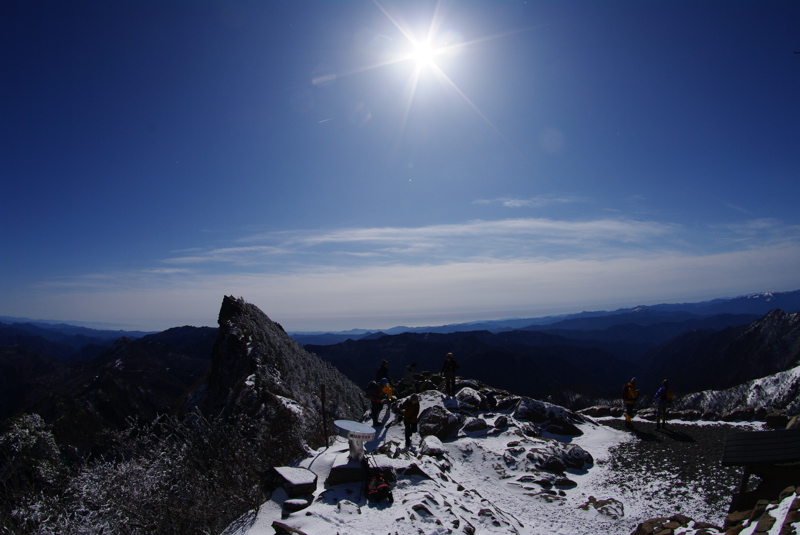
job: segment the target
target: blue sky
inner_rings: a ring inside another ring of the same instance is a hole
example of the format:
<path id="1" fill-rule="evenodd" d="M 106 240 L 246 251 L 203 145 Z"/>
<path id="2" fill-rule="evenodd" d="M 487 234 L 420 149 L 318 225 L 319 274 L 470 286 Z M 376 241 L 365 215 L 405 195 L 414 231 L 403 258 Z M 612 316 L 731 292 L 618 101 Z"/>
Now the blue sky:
<path id="1" fill-rule="evenodd" d="M 131 1 L 29 2 L 1 0 L 0 7 L 0 252 L 0 315 L 103 323 L 128 328 L 163 329 L 180 325 L 214 325 L 223 295 L 241 296 L 293 331 L 423 325 L 552 314 L 800 289 L 800 34 L 800 3 L 793 1 L 385 1 Z"/>

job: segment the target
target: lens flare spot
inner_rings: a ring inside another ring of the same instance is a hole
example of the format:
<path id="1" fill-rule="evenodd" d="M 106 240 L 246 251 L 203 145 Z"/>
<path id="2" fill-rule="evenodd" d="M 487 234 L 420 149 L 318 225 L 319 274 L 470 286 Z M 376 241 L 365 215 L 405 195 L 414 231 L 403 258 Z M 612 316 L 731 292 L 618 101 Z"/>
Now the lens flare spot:
<path id="1" fill-rule="evenodd" d="M 367 124 L 371 119 L 371 112 L 367 105 L 363 103 L 359 103 L 352 109 L 349 115 L 349 123 L 354 126 L 361 127 Z"/>
<path id="2" fill-rule="evenodd" d="M 327 86 L 336 82 L 336 74 L 333 68 L 328 65 L 321 65 L 312 71 L 311 78 L 313 86 L 322 87 Z"/>

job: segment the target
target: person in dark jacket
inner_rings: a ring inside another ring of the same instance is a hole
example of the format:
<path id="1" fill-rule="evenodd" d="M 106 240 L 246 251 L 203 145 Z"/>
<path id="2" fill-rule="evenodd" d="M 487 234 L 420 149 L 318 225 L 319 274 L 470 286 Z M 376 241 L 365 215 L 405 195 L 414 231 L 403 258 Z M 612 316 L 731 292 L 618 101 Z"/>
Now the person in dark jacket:
<path id="1" fill-rule="evenodd" d="M 367 393 L 370 398 L 371 404 L 371 414 L 373 427 L 378 427 L 380 424 L 378 420 L 382 407 L 383 394 L 380 386 L 375 380 L 369 383 L 367 389 Z"/>
<path id="2" fill-rule="evenodd" d="M 458 369 L 458 365 L 454 357 L 453 353 L 447 353 L 442 370 L 445 380 L 445 389 L 447 394 L 451 397 L 455 395 L 455 384 L 456 370 Z"/>
<path id="3" fill-rule="evenodd" d="M 417 394 L 413 394 L 399 406 L 402 413 L 405 430 L 405 439 L 406 449 L 410 449 L 412 444 L 411 439 L 413 433 L 417 432 L 417 426 L 420 409 L 419 397 Z"/>
<path id="4" fill-rule="evenodd" d="M 661 386 L 654 396 L 656 403 L 656 429 L 662 428 L 666 430 L 666 421 L 668 413 L 668 409 L 673 397 L 673 392 L 670 388 L 668 379 L 664 379 Z"/>
<path id="5" fill-rule="evenodd" d="M 376 371 L 375 381 L 379 383 L 385 378 L 387 380 L 388 384 L 392 385 L 391 379 L 389 375 L 389 371 L 388 366 L 389 364 L 387 360 L 382 360 L 381 364 Z"/>

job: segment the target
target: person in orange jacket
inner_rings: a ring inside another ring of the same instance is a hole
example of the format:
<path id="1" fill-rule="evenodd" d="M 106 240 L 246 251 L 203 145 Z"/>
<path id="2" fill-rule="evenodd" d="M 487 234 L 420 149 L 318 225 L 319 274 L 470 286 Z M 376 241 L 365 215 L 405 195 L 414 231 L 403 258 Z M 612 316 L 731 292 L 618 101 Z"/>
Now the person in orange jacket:
<path id="1" fill-rule="evenodd" d="M 634 406 L 638 397 L 639 392 L 636 388 L 636 378 L 634 377 L 622 388 L 622 396 L 625 406 L 625 414 L 626 426 L 632 425 L 632 420 L 634 413 Z"/>

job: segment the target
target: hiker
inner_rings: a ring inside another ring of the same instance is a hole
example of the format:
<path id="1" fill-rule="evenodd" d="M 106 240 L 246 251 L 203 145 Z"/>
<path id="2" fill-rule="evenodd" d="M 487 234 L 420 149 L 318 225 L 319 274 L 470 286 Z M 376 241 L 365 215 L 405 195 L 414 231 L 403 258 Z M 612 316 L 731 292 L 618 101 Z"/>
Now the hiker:
<path id="1" fill-rule="evenodd" d="M 403 386 L 403 391 L 406 391 L 410 393 L 416 393 L 418 390 L 416 385 L 416 381 L 414 375 L 417 364 L 413 363 L 407 366 L 406 368 L 404 377 L 401 382 Z"/>
<path id="2" fill-rule="evenodd" d="M 419 416 L 420 406 L 418 394 L 413 394 L 399 406 L 402 412 L 405 431 L 405 439 L 406 449 L 410 449 L 412 445 L 411 440 L 413 433 L 417 432 L 417 424 Z"/>
<path id="3" fill-rule="evenodd" d="M 634 406 L 639 392 L 636 388 L 636 378 L 634 377 L 622 388 L 622 396 L 625 406 L 625 414 L 626 426 L 630 427 L 634 413 Z"/>
<path id="4" fill-rule="evenodd" d="M 389 401 L 393 400 L 393 390 L 387 378 L 382 378 L 380 384 L 381 391 L 383 395 L 384 394 Z"/>
<path id="5" fill-rule="evenodd" d="M 656 413 L 656 429 L 662 428 L 666 430 L 666 421 L 668 413 L 668 409 L 674 395 L 673 391 L 669 387 L 669 381 L 664 379 L 661 386 L 654 396 L 656 403 L 657 412 Z"/>
<path id="6" fill-rule="evenodd" d="M 367 393 L 370 398 L 371 404 L 371 414 L 373 427 L 378 427 L 380 424 L 378 420 L 382 407 L 383 392 L 376 381 L 371 381 L 368 386 Z"/>
<path id="7" fill-rule="evenodd" d="M 392 384 L 391 379 L 389 375 L 388 364 L 388 360 L 382 360 L 381 364 L 376 371 L 375 379 L 379 384 L 384 377 L 390 385 Z"/>
<path id="8" fill-rule="evenodd" d="M 453 397 L 455 394 L 455 376 L 458 365 L 452 353 L 447 353 L 443 367 L 442 372 L 445 378 L 445 389 L 448 396 Z"/>

